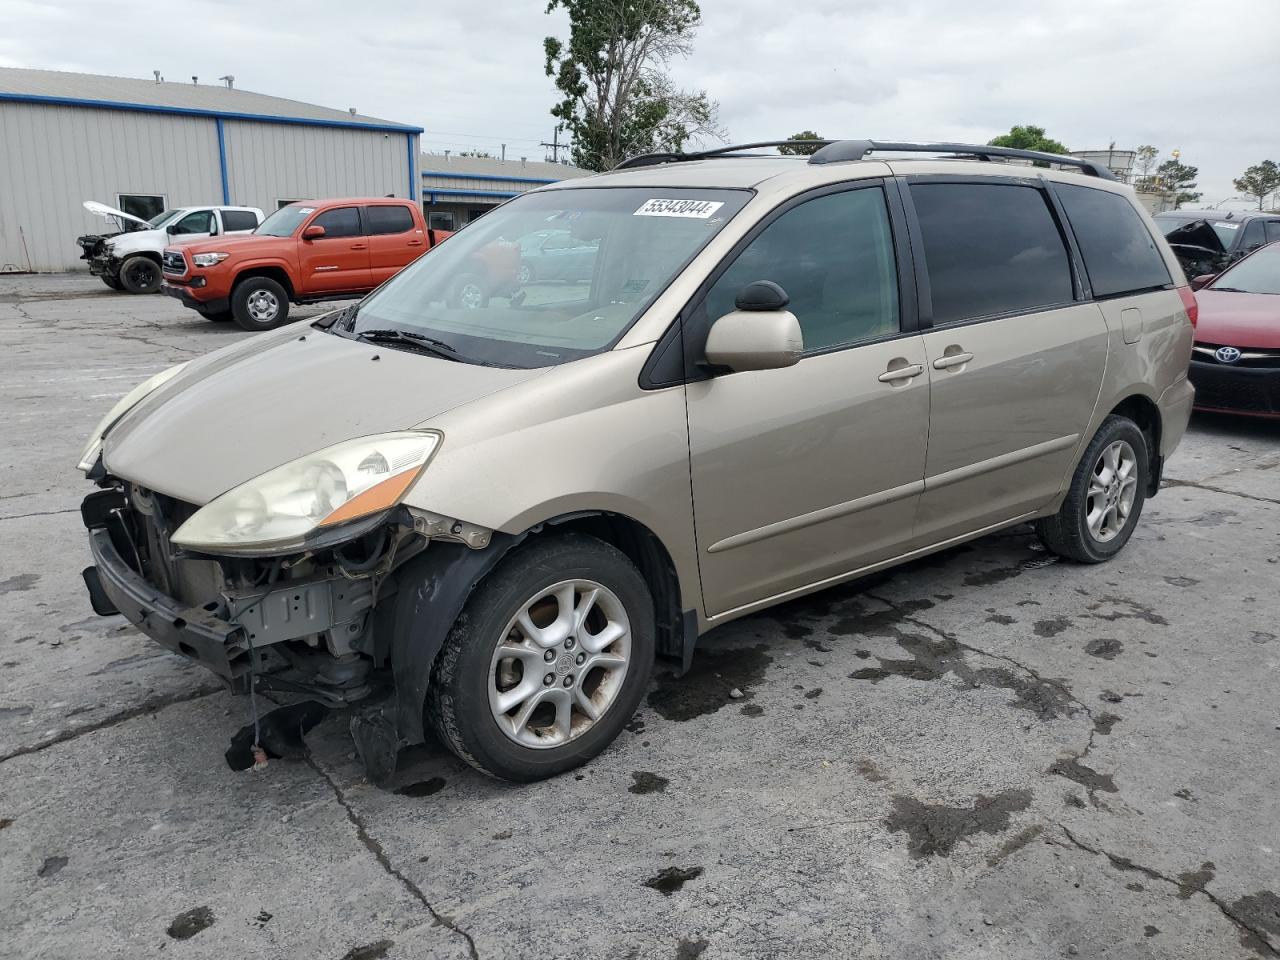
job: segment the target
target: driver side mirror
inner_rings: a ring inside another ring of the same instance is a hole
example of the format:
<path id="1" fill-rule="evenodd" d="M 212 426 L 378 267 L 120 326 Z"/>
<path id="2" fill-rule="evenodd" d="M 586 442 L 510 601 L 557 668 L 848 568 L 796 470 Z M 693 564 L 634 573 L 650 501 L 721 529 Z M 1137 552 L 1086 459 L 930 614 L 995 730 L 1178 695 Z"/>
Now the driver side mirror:
<path id="1" fill-rule="evenodd" d="M 707 363 L 737 372 L 783 368 L 796 365 L 803 351 L 803 337 L 797 317 L 785 309 L 790 299 L 779 285 L 770 281 L 758 281 L 744 287 L 735 300 L 736 310 L 717 319 L 708 334 L 705 351 Z"/>
<path id="2" fill-rule="evenodd" d="M 1197 291 L 1208 285 L 1216 278 L 1217 274 L 1205 274 L 1194 277 L 1190 282 L 1190 286 L 1193 291 Z"/>
<path id="3" fill-rule="evenodd" d="M 313 240 L 325 237 L 326 232 L 325 228 L 321 225 L 312 224 L 304 229 L 302 233 L 302 239 L 307 240 Z"/>

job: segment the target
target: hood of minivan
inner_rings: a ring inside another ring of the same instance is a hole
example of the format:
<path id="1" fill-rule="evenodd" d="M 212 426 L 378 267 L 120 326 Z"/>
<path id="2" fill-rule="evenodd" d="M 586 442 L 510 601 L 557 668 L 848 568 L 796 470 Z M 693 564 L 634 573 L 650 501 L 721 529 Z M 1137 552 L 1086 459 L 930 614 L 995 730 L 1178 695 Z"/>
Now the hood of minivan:
<path id="1" fill-rule="evenodd" d="M 1203 343 L 1234 346 L 1239 348 L 1280 349 L 1280 295 L 1259 294 L 1222 291 L 1206 288 L 1196 292 L 1199 311 L 1195 340 Z"/>
<path id="2" fill-rule="evenodd" d="M 122 418 L 106 435 L 103 456 L 108 473 L 187 502 L 203 505 L 224 492 L 275 467 L 343 440 L 416 427 L 451 409 L 542 375 L 545 369 L 519 370 L 479 366 L 352 341 L 301 323 L 252 339 L 194 362 Z"/>

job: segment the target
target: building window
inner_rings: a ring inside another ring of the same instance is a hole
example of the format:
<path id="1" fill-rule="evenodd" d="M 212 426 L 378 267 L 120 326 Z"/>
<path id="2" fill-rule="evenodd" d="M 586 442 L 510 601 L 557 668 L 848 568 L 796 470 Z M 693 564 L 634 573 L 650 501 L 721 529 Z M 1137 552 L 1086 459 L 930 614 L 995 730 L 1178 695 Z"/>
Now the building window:
<path id="1" fill-rule="evenodd" d="M 280 209 L 286 206 L 296 203 L 305 202 L 300 198 L 298 199 L 277 199 L 277 209 Z"/>
<path id="2" fill-rule="evenodd" d="M 437 211 L 429 213 L 428 225 L 430 229 L 455 230 L 455 214 L 451 211 Z"/>
<path id="3" fill-rule="evenodd" d="M 467 217 L 469 223 L 476 221 L 488 212 L 491 208 L 486 207 L 484 208 L 475 208 L 468 210 Z"/>
<path id="4" fill-rule="evenodd" d="M 119 210 L 144 220 L 150 220 L 165 211 L 165 199 L 163 195 L 143 195 L 119 194 L 118 199 Z"/>

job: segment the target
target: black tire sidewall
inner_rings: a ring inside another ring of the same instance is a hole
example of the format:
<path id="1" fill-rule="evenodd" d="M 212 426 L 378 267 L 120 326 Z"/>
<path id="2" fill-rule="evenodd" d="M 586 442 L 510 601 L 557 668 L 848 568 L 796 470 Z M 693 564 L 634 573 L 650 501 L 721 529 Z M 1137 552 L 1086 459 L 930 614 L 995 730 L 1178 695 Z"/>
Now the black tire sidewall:
<path id="1" fill-rule="evenodd" d="M 1075 474 L 1069 496 L 1071 519 L 1083 550 L 1095 561 L 1110 559 L 1124 548 L 1137 526 L 1145 502 L 1149 473 L 1149 453 L 1145 435 L 1133 421 L 1116 415 L 1107 419 L 1087 447 Z M 1133 505 L 1125 527 L 1118 536 L 1107 542 L 1099 542 L 1088 529 L 1087 512 L 1088 490 L 1094 466 L 1103 450 L 1118 440 L 1125 440 L 1134 451 L 1138 469 L 1137 488 Z"/>
<path id="2" fill-rule="evenodd" d="M 135 255 L 128 258 L 122 263 L 119 275 L 119 280 L 121 288 L 132 294 L 145 294 L 154 293 L 159 290 L 162 278 L 160 266 L 148 257 L 141 255 Z M 137 286 L 130 281 L 130 275 L 134 268 L 146 264 L 154 271 L 152 283 L 146 286 Z"/>
<path id="3" fill-rule="evenodd" d="M 543 779 L 580 766 L 602 752 L 618 735 L 635 712 L 647 688 L 656 646 L 653 601 L 644 578 L 624 554 L 602 541 L 584 535 L 566 535 L 517 549 L 476 589 L 446 642 L 456 649 L 442 653 L 442 658 L 454 654 L 446 677 L 438 660 L 429 698 L 447 702 L 429 703 L 428 715 L 437 720 L 450 716 L 455 724 L 451 736 L 437 729 L 446 742 L 456 738 L 463 758 L 498 778 L 523 782 Z M 612 590 L 626 608 L 632 631 L 630 662 L 622 689 L 603 717 L 587 732 L 560 747 L 538 749 L 521 746 L 502 732 L 492 714 L 488 699 L 491 659 L 504 627 L 528 598 L 558 581 L 579 578 L 597 581 Z"/>
<path id="4" fill-rule="evenodd" d="M 267 331 L 283 325 L 287 322 L 290 304 L 288 296 L 282 285 L 268 277 L 251 277 L 240 282 L 233 291 L 231 299 L 231 314 L 238 326 L 247 331 L 254 332 Z M 251 294 L 259 290 L 267 290 L 276 296 L 280 304 L 280 309 L 275 319 L 268 323 L 256 322 L 248 313 L 248 300 Z"/>

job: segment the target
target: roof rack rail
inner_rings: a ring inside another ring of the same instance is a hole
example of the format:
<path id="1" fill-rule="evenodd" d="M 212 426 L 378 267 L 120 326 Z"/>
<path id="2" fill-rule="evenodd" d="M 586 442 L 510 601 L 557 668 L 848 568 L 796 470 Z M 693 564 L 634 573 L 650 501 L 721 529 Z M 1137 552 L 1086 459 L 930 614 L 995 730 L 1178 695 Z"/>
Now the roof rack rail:
<path id="1" fill-rule="evenodd" d="M 662 152 L 639 155 L 626 159 L 613 168 L 617 170 L 668 163 L 698 160 L 716 157 L 752 156 L 748 154 L 741 154 L 740 151 L 783 146 L 812 146 L 823 148 L 837 142 L 825 139 L 793 140 L 766 141 L 732 145 L 690 153 Z"/>
<path id="2" fill-rule="evenodd" d="M 948 143 L 925 144 L 860 140 L 835 141 L 810 155 L 808 162 L 814 164 L 863 160 L 871 152 L 939 153 L 990 161 L 994 158 L 1019 159 L 1077 167 L 1087 174 L 1103 179 L 1118 180 L 1115 174 L 1103 164 L 1075 157 L 1044 152 L 995 146 Z"/>
<path id="3" fill-rule="evenodd" d="M 1117 180 L 1115 174 L 1103 164 L 1075 157 L 1035 151 L 985 145 L 946 143 L 927 144 L 863 140 L 837 140 L 816 139 L 767 141 L 733 145 L 690 153 L 662 152 L 640 155 L 629 158 L 616 166 L 617 170 L 719 157 L 723 158 L 761 156 L 741 151 L 784 146 L 811 146 L 819 148 L 807 159 L 812 164 L 859 161 L 872 152 L 937 153 L 988 161 L 994 158 L 1017 159 L 1075 167 L 1085 173 L 1102 179 Z"/>

